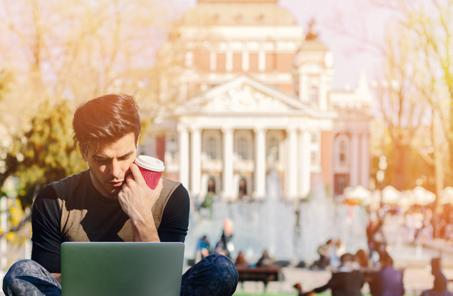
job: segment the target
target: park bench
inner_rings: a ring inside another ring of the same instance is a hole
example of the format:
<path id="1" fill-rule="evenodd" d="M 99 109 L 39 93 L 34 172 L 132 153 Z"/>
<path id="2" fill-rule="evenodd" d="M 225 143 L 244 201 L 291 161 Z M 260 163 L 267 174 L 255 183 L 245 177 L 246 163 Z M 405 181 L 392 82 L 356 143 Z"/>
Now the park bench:
<path id="1" fill-rule="evenodd" d="M 279 266 L 271 266 L 267 267 L 236 267 L 239 274 L 239 281 L 243 287 L 243 283 L 247 281 L 262 282 L 264 285 L 264 292 L 266 291 L 268 283 L 272 281 L 278 281 L 282 278 L 281 269 Z"/>

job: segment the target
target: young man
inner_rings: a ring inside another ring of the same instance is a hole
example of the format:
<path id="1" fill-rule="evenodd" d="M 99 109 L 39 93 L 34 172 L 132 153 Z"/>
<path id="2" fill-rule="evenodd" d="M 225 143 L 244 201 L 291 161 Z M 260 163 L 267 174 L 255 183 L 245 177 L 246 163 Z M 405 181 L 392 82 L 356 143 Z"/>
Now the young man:
<path id="1" fill-rule="evenodd" d="M 140 120 L 137 107 L 132 96 L 106 95 L 89 101 L 76 110 L 73 121 L 74 135 L 84 159 L 89 166 L 88 170 L 50 184 L 40 191 L 33 205 L 32 212 L 33 243 L 32 260 L 22 260 L 13 265 L 4 278 L 3 289 L 6 295 L 60 295 L 60 243 L 67 241 L 123 241 L 156 242 L 163 241 L 184 242 L 188 227 L 190 202 L 188 192 L 180 183 L 161 178 L 157 187 L 153 190 L 148 187 L 134 161 L 137 155 L 137 145 L 140 132 Z M 233 295 L 237 284 L 238 276 L 233 263 L 226 257 L 219 255 L 210 255 L 186 272 L 182 277 L 181 295 Z"/>
<path id="2" fill-rule="evenodd" d="M 301 283 L 296 283 L 293 287 L 297 290 L 299 296 L 310 296 L 316 293 L 322 293 L 330 288 L 332 296 L 362 296 L 361 289 L 365 282 L 364 277 L 361 272 L 355 269 L 354 258 L 352 254 L 346 253 L 340 257 L 341 264 L 337 271 L 333 273 L 331 279 L 324 285 L 320 287 L 316 288 L 311 291 L 303 293 Z"/>

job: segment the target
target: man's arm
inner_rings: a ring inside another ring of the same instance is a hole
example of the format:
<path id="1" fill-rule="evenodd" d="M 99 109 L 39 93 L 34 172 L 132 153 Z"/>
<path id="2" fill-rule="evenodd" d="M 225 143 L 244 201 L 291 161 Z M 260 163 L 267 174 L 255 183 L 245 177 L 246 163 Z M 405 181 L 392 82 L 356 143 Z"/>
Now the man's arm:
<path id="1" fill-rule="evenodd" d="M 165 207 L 161 221 L 158 230 L 159 237 L 162 242 L 184 242 L 187 234 L 189 222 L 190 202 L 189 194 L 184 186 L 181 183 L 172 193 Z"/>
<path id="2" fill-rule="evenodd" d="M 332 278 L 324 285 L 316 288 L 311 291 L 306 293 L 306 295 L 310 295 L 312 293 L 321 293 L 331 288 L 332 288 L 333 282 L 333 275 Z"/>
<path id="3" fill-rule="evenodd" d="M 160 224 L 156 233 L 154 220 L 149 224 L 152 228 L 148 231 L 153 235 L 157 235 L 157 238 L 152 241 L 173 242 L 184 242 L 188 231 L 190 207 L 190 200 L 188 192 L 181 183 L 173 192 L 169 198 L 164 210 Z M 138 241 L 151 241 L 142 239 L 146 237 L 140 237 L 141 234 L 137 232 L 133 237 Z M 143 224 L 142 226 L 145 232 L 147 225 Z M 150 214 L 148 218 L 153 219 L 152 214 Z M 137 226 L 134 231 L 139 228 Z"/>
<path id="4" fill-rule="evenodd" d="M 59 206 L 55 190 L 49 185 L 39 192 L 33 204 L 32 211 L 32 241 L 33 243 L 31 259 L 35 261 L 52 273 L 60 273 L 60 245 L 63 239 L 60 229 L 60 224 L 61 210 Z"/>

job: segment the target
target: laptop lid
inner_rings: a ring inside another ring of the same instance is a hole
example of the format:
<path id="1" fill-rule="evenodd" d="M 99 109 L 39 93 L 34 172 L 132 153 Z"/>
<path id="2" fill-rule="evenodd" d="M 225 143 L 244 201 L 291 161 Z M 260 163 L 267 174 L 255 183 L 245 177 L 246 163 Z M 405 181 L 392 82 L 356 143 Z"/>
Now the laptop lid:
<path id="1" fill-rule="evenodd" d="M 182 274 L 184 251 L 184 244 L 175 242 L 155 243 L 131 242 L 66 242 L 61 245 L 61 251 L 62 295 L 66 296 L 115 295 L 142 295 L 179 296 Z"/>

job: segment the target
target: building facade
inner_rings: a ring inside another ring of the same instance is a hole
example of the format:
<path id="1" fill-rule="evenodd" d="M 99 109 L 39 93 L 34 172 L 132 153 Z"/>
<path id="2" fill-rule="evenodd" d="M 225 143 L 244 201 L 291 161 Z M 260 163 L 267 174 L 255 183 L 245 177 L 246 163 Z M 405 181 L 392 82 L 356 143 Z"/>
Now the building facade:
<path id="1" fill-rule="evenodd" d="M 203 198 L 210 192 L 226 200 L 247 198 L 262 199 L 269 194 L 271 176 L 277 176 L 280 196 L 286 200 L 308 197 L 314 182 L 321 180 L 331 194 L 340 195 L 345 187 L 359 185 L 369 187 L 369 158 L 370 95 L 365 78 L 360 80 L 357 89 L 336 91 L 332 89 L 333 62 L 331 53 L 310 24 L 307 29 L 297 24 L 295 17 L 275 0 L 198 0 L 197 4 L 184 15 L 173 27 L 166 42 L 158 51 L 153 81 L 155 97 L 168 107 L 169 112 L 155 120 L 154 127 L 143 147 L 145 153 L 153 154 L 165 160 L 167 176 L 182 182 L 193 196 Z"/>

